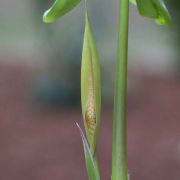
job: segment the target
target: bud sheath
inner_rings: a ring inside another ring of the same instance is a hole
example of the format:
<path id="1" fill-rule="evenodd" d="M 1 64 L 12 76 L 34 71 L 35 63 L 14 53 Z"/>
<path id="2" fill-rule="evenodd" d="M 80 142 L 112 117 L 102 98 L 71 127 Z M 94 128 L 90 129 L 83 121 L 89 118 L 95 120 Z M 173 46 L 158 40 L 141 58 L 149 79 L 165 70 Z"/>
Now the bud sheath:
<path id="1" fill-rule="evenodd" d="M 101 88 L 100 71 L 100 67 L 97 49 L 93 35 L 91 30 L 88 15 L 86 11 L 85 26 L 84 38 L 83 47 L 82 59 L 81 74 L 81 95 L 82 111 L 86 134 L 90 147 L 92 154 L 94 154 L 96 147 L 97 140 L 100 122 L 101 100 Z"/>

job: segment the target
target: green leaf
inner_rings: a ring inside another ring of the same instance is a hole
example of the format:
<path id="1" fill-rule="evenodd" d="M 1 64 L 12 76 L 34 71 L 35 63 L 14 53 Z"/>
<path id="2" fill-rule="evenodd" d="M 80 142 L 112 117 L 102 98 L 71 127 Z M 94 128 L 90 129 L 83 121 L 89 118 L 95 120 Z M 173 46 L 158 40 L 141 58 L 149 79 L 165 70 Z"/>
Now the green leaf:
<path id="1" fill-rule="evenodd" d="M 136 4 L 137 4 L 139 12 L 141 15 L 146 17 L 153 18 L 157 24 L 164 25 L 169 25 L 171 22 L 171 17 L 167 9 L 165 4 L 164 4 L 163 0 L 136 0 Z M 135 0 L 131 0 L 132 3 L 135 4 L 134 2 Z"/>
<path id="2" fill-rule="evenodd" d="M 99 173 L 94 161 L 93 156 L 90 149 L 87 141 L 82 130 L 78 124 L 77 122 L 76 124 L 78 128 L 82 139 L 84 151 L 86 166 L 88 174 L 89 180 L 100 180 Z"/>
<path id="3" fill-rule="evenodd" d="M 158 10 L 154 5 L 152 1 L 153 0 L 136 0 L 137 2 L 138 9 L 141 15 L 152 18 L 155 18 L 155 20 L 158 16 Z"/>
<path id="4" fill-rule="evenodd" d="M 157 19 L 155 20 L 156 22 L 157 23 L 161 25 L 168 25 L 170 24 L 172 20 L 171 21 L 171 17 L 170 15 L 167 8 L 166 7 L 163 1 L 162 0 L 158 0 L 156 3 L 156 6 L 158 9 L 159 14 Z"/>
<path id="5" fill-rule="evenodd" d="M 51 8 L 46 11 L 45 12 L 43 16 L 43 21 L 46 23 L 51 23 L 55 21 L 59 18 L 66 14 L 68 12 L 76 6 L 80 1 L 81 0 L 56 0 L 52 6 Z"/>
<path id="6" fill-rule="evenodd" d="M 84 124 L 86 132 L 86 136 L 92 153 L 94 155 L 96 148 L 97 141 L 100 123 L 101 103 L 101 84 L 100 71 L 100 67 L 97 49 L 93 34 L 91 30 L 90 24 L 87 12 L 86 10 L 85 25 L 84 39 L 83 46 L 82 58 L 81 73 L 81 97 L 82 111 Z"/>

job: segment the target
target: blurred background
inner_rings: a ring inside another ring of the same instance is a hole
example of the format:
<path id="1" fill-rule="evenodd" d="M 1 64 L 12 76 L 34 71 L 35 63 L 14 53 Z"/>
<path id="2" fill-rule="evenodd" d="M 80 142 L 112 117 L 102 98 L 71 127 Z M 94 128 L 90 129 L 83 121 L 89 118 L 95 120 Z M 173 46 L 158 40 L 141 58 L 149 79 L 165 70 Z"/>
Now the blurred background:
<path id="1" fill-rule="evenodd" d="M 42 13 L 52 4 L 53 0 L 33 0 L 29 1 L 19 0 L 1 0 L 0 5 L 0 132 L 0 180 L 38 180 L 87 179 L 80 136 L 74 122 L 78 122 L 82 127 L 82 121 L 80 105 L 80 74 L 81 52 L 84 27 L 84 8 L 82 3 L 56 23 L 47 25 L 42 23 Z M 128 89 L 128 139 L 129 169 L 132 180 L 180 180 L 180 114 L 179 110 L 180 104 L 180 7 L 180 0 L 166 0 L 173 18 L 173 24 L 169 27 L 158 26 L 151 20 L 139 16 L 136 7 L 131 5 L 129 41 L 129 66 Z M 101 0 L 92 0 L 88 3 L 92 27 L 99 51 L 102 70 L 103 105 L 102 122 L 99 145 L 99 152 L 102 176 L 103 180 L 110 180 L 111 166 L 112 118 L 113 90 L 116 54 L 117 34 L 117 1 Z"/>

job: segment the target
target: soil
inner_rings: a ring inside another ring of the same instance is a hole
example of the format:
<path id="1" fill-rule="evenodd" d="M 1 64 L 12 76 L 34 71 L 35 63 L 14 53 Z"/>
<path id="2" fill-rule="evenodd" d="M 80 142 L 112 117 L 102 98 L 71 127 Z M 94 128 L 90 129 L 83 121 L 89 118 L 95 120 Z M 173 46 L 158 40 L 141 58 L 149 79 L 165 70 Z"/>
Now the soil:
<path id="1" fill-rule="evenodd" d="M 83 180 L 88 179 L 84 165 L 84 160 L 80 136 L 75 124 L 76 121 L 82 126 L 81 110 L 77 107 L 68 107 L 49 108 L 46 106 L 39 105 L 33 101 L 30 94 L 32 75 L 32 69 L 22 65 L 9 65 L 1 64 L 0 67 L 0 180 Z M 140 86 L 136 92 L 129 97 L 128 102 L 128 143 L 129 169 L 130 175 L 132 180 L 180 180 L 180 84 L 180 80 L 171 78 L 144 76 Z M 102 176 L 102 180 L 110 180 L 111 167 L 112 111 L 112 106 L 105 106 L 103 112 L 101 133 L 100 135 L 99 152 Z"/>

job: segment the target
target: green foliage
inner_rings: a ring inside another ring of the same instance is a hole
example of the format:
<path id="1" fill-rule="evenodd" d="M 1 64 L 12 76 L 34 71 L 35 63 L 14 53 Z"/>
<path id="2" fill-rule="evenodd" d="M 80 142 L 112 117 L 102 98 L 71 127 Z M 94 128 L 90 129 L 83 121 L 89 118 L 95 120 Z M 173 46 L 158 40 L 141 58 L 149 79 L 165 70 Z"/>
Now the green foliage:
<path id="1" fill-rule="evenodd" d="M 76 6 L 80 1 L 81 0 L 56 0 L 50 9 L 49 9 L 44 13 L 43 17 L 43 21 L 46 23 L 51 23 L 55 21 L 59 18 L 66 14 L 68 12 Z"/>
<path id="2" fill-rule="evenodd" d="M 169 13 L 167 9 L 163 0 L 136 0 L 137 8 L 138 6 L 139 13 L 143 16 L 151 18 L 153 18 L 157 24 L 164 25 L 169 25 L 171 22 L 171 18 Z M 133 5 L 135 0 L 131 0 L 132 4 L 133 2 Z"/>
<path id="3" fill-rule="evenodd" d="M 83 117 L 87 140 L 78 124 L 77 125 L 79 129 L 83 143 L 86 164 L 89 180 L 100 180 L 100 176 L 97 158 L 96 157 L 97 152 L 96 147 L 99 132 L 101 105 L 101 89 L 100 66 L 96 44 L 91 29 L 86 6 L 85 27 L 82 56 L 81 75 L 81 95 L 82 111 Z M 129 0 L 119 0 L 119 27 L 117 52 L 117 63 L 115 87 L 114 104 L 113 134 L 112 163 L 112 180 L 128 180 L 127 151 L 126 147 L 127 143 L 126 129 L 126 111 L 127 77 L 127 71 L 128 39 L 129 5 Z M 133 4 L 137 4 L 139 12 L 143 16 L 153 18 L 158 24 L 167 25 L 171 23 L 171 17 L 163 1 L 164 0 L 130 0 Z M 55 21 L 69 11 L 81 1 L 79 0 L 56 0 L 52 7 L 44 13 L 43 19 L 47 24 Z"/>

